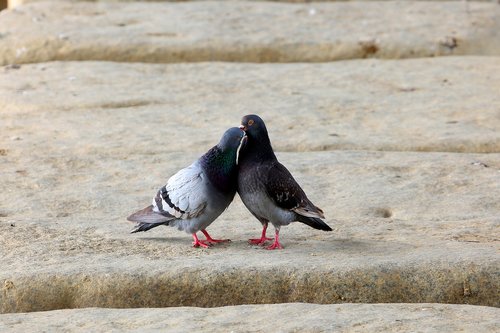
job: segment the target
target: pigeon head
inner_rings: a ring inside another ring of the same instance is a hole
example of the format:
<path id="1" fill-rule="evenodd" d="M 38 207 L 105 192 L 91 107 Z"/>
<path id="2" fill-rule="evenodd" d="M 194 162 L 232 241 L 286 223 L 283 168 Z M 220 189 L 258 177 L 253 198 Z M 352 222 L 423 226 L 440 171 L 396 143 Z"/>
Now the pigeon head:
<path id="1" fill-rule="evenodd" d="M 225 193 L 232 193 L 236 191 L 236 185 L 237 168 L 239 153 L 246 140 L 246 133 L 237 127 L 234 127 L 227 130 L 222 137 L 219 143 L 202 156 L 200 159 L 201 164 L 212 184 L 221 191 Z"/>
<path id="2" fill-rule="evenodd" d="M 243 156 L 245 158 L 248 156 L 253 156 L 258 159 L 276 159 L 271 145 L 266 126 L 263 120 L 257 115 L 251 114 L 252 115 L 247 115 L 242 118 L 240 128 L 246 132 L 248 139 L 248 143 L 245 144 Z"/>
<path id="3" fill-rule="evenodd" d="M 253 115 L 247 115 L 242 118 L 240 127 L 239 128 L 245 131 L 250 138 L 258 139 L 259 138 L 268 137 L 267 129 L 263 120 L 259 116 L 251 114 Z"/>
<path id="4" fill-rule="evenodd" d="M 224 154 L 234 155 L 235 153 L 236 159 L 236 165 L 238 158 L 239 152 L 241 148 L 246 142 L 246 133 L 241 129 L 236 127 L 232 127 L 225 132 L 217 146 L 221 151 Z"/>

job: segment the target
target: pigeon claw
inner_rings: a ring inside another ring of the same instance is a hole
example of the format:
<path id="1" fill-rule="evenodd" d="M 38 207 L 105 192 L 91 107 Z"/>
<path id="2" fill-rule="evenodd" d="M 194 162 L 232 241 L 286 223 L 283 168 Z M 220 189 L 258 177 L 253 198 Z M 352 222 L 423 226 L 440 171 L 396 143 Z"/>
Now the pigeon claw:
<path id="1" fill-rule="evenodd" d="M 199 240 L 196 242 L 195 240 L 193 243 L 193 247 L 198 248 L 196 247 L 208 248 L 212 245 L 208 244 L 204 241 Z"/>
<path id="2" fill-rule="evenodd" d="M 273 240 L 273 238 L 270 238 L 266 237 L 266 233 L 268 225 L 267 222 L 265 223 L 263 223 L 263 227 L 262 231 L 261 238 L 253 239 L 249 239 L 248 242 L 253 245 L 258 245 L 263 246 L 265 242 L 269 240 Z"/>
<path id="3" fill-rule="evenodd" d="M 273 244 L 267 247 L 266 249 L 268 250 L 283 249 L 283 248 L 279 241 L 279 228 L 276 228 L 275 231 L 275 238 Z"/>
<path id="4" fill-rule="evenodd" d="M 249 244 L 256 245 L 258 245 L 263 246 L 267 240 L 273 240 L 273 238 L 263 237 L 260 238 L 256 239 L 250 239 L 248 240 Z"/>
<path id="5" fill-rule="evenodd" d="M 206 230 L 201 230 L 203 234 L 204 234 L 206 238 L 206 242 L 211 243 L 216 243 L 231 242 L 231 240 L 229 239 L 214 239 L 210 236 Z"/>
<path id="6" fill-rule="evenodd" d="M 209 248 L 210 246 L 210 244 L 205 241 L 199 240 L 195 232 L 192 234 L 193 238 L 193 247 L 197 248 L 198 247 Z"/>
<path id="7" fill-rule="evenodd" d="M 283 249 L 283 246 L 276 240 L 274 243 L 266 248 L 268 250 Z"/>

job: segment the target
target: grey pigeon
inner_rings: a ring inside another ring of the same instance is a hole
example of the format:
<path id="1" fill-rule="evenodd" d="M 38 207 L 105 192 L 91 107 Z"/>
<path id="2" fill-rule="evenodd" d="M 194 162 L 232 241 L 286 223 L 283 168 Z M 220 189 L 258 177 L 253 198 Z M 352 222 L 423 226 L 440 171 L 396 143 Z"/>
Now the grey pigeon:
<path id="1" fill-rule="evenodd" d="M 138 211 L 127 218 L 130 222 L 138 222 L 130 233 L 149 230 L 160 225 L 168 225 L 190 233 L 194 239 L 193 246 L 207 248 L 212 243 L 230 241 L 213 239 L 205 229 L 228 207 L 234 197 L 236 192 L 237 164 L 240 149 L 246 140 L 245 132 L 238 128 L 234 127 L 227 130 L 222 137 L 219 143 L 189 166 L 179 171 L 168 180 L 166 185 L 161 188 L 153 199 L 152 205 Z M 199 240 L 196 234 L 200 230 L 205 236 L 207 240 Z"/>
<path id="2" fill-rule="evenodd" d="M 267 240 L 273 240 L 265 236 L 269 221 L 273 224 L 275 231 L 274 243 L 266 249 L 282 249 L 279 239 L 280 227 L 295 221 L 301 222 L 316 229 L 327 231 L 333 230 L 325 222 L 321 220 L 324 216 L 323 211 L 312 203 L 290 173 L 277 159 L 273 151 L 265 124 L 258 115 L 248 115 L 243 117 L 240 128 L 247 133 L 247 141 L 239 159 L 238 188 L 237 190 L 243 202 L 250 212 L 262 223 L 263 227 L 261 238 L 248 240 L 252 244 L 264 245 Z"/>

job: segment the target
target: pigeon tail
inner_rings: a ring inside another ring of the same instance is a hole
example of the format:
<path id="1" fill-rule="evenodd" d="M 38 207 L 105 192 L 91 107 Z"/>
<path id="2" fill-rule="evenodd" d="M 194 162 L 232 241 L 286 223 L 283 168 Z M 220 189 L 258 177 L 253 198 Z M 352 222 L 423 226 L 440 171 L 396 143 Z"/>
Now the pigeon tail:
<path id="1" fill-rule="evenodd" d="M 132 229 L 131 233 L 142 231 L 146 231 L 160 225 L 168 225 L 170 221 L 175 218 L 171 216 L 166 216 L 155 212 L 152 205 L 136 212 L 128 217 L 127 220 L 133 222 L 138 222 L 138 224 Z"/>
<path id="2" fill-rule="evenodd" d="M 158 226 L 163 225 L 168 225 L 169 223 L 169 221 L 165 221 L 167 222 L 159 223 L 138 223 L 130 232 L 130 233 L 134 233 L 143 231 L 147 231 Z"/>
<path id="3" fill-rule="evenodd" d="M 298 214 L 306 217 L 319 218 L 325 218 L 324 213 L 319 207 L 317 207 L 311 203 L 310 203 L 305 206 L 301 206 L 291 209 L 294 211 Z"/>
<path id="4" fill-rule="evenodd" d="M 326 231 L 332 231 L 332 230 L 325 222 L 318 218 L 302 216 L 302 215 L 297 214 L 297 220 L 315 229 Z"/>

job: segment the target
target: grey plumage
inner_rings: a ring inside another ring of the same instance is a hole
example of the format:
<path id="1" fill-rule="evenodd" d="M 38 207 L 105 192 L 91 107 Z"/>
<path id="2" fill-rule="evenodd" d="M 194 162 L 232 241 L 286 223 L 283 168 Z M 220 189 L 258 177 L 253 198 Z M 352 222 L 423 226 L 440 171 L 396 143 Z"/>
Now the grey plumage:
<path id="1" fill-rule="evenodd" d="M 245 133 L 240 129 L 235 127 L 227 130 L 224 134 L 219 143 L 189 166 L 179 171 L 168 180 L 166 185 L 159 189 L 151 205 L 132 214 L 127 219 L 138 224 L 130 232 L 146 231 L 161 225 L 173 226 L 192 234 L 195 246 L 207 247 L 209 243 L 220 242 L 221 240 L 212 239 L 205 229 L 226 209 L 233 199 L 236 192 L 237 162 L 240 147 L 245 141 Z M 196 234 L 199 230 L 207 237 L 207 241 L 199 240 Z"/>
<path id="2" fill-rule="evenodd" d="M 240 157 L 238 180 L 238 192 L 244 204 L 249 210 L 263 225 L 262 235 L 260 239 L 251 239 L 250 243 L 262 245 L 267 240 L 266 233 L 268 223 L 271 222 L 275 228 L 275 236 L 274 243 L 268 249 L 283 248 L 279 242 L 279 233 L 280 227 L 298 221 L 319 230 L 329 231 L 333 230 L 325 222 L 321 220 L 324 216 L 323 211 L 312 203 L 290 173 L 277 159 L 272 148 L 265 125 L 261 118 L 255 115 L 248 115 L 242 118 L 241 128 L 246 131 L 248 139 Z"/>

